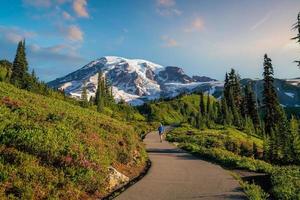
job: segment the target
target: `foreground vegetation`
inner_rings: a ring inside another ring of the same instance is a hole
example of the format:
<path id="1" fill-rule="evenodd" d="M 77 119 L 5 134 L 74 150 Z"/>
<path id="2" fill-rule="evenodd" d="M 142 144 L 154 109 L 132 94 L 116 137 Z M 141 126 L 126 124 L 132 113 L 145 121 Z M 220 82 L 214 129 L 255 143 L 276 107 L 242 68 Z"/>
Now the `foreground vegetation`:
<path id="1" fill-rule="evenodd" d="M 122 169 L 126 175 L 132 176 L 137 174 L 130 169 L 137 169 L 145 163 L 146 153 L 139 137 L 132 126 L 90 109 L 85 109 L 67 102 L 21 90 L 9 84 L 0 82 L 0 179 L 0 199 L 80 199 L 86 199 L 100 197 L 108 193 L 108 167 L 113 166 Z"/>
<path id="2" fill-rule="evenodd" d="M 217 163 L 225 167 L 233 169 L 243 169 L 255 172 L 263 172 L 271 175 L 271 180 L 272 186 L 271 190 L 266 192 L 270 193 L 277 199 L 300 199 L 300 167 L 281 167 L 273 165 L 262 160 L 263 150 L 263 141 L 258 138 L 251 136 L 231 128 L 220 127 L 219 129 L 212 129 L 198 130 L 188 125 L 184 125 L 173 130 L 167 135 L 167 139 L 171 142 L 177 143 L 179 147 L 197 155 L 203 158 Z M 260 195 L 265 196 L 262 192 L 262 190 L 252 185 L 246 184 L 245 186 L 247 190 L 251 189 L 251 196 L 255 195 L 260 196 Z"/>

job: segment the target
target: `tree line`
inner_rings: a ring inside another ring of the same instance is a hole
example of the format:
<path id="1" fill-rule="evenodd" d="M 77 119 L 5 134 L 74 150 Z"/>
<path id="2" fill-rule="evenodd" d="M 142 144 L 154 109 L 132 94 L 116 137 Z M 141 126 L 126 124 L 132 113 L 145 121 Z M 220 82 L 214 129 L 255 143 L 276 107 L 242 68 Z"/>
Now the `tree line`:
<path id="1" fill-rule="evenodd" d="M 270 162 L 278 164 L 300 164 L 300 140 L 299 121 L 293 116 L 289 121 L 282 106 L 280 105 L 274 85 L 274 72 L 271 59 L 267 55 L 264 55 L 263 68 L 263 95 L 262 105 L 258 107 L 258 101 L 253 90 L 254 87 L 253 82 L 249 82 L 246 86 L 242 87 L 240 83 L 240 77 L 234 69 L 225 74 L 225 79 L 223 95 L 220 100 L 214 100 L 209 94 L 204 96 L 203 92 L 200 92 L 199 97 L 199 107 L 197 115 L 193 114 L 189 117 L 188 122 L 199 129 L 212 128 L 219 124 L 226 126 L 231 126 L 243 131 L 251 135 L 256 135 L 264 139 L 264 159 Z"/>

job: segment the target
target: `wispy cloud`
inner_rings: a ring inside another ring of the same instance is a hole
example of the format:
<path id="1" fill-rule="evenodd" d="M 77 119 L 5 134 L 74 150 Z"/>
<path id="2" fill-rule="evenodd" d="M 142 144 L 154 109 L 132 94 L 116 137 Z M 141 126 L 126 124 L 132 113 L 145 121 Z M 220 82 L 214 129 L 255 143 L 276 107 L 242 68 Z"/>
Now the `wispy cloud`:
<path id="1" fill-rule="evenodd" d="M 52 1 L 50 0 L 23 0 L 23 3 L 26 5 L 33 6 L 39 8 L 47 8 L 51 6 L 52 5 Z"/>
<path id="2" fill-rule="evenodd" d="M 173 38 L 171 38 L 171 37 L 167 35 L 163 35 L 162 37 L 161 35 L 161 40 L 165 43 L 161 46 L 168 48 L 175 47 L 179 46 L 178 42 Z"/>
<path id="3" fill-rule="evenodd" d="M 59 71 L 65 71 L 66 74 L 69 70 L 68 67 L 75 67 L 79 64 L 83 64 L 87 62 L 79 53 L 80 44 L 64 42 L 64 44 L 61 43 L 48 46 L 42 46 L 33 41 L 39 40 L 39 37 L 44 37 L 32 31 L 23 29 L 19 27 L 14 27 L 0 26 L 0 46 L 6 51 L 1 51 L 0 54 L 1 57 L 12 61 L 14 57 L 17 46 L 16 43 L 25 38 L 27 39 L 26 43 L 28 60 L 30 68 L 35 68 L 42 79 L 45 80 L 45 79 L 50 80 L 58 76 Z M 56 68 L 56 70 L 52 69 Z"/>
<path id="4" fill-rule="evenodd" d="M 256 30 L 258 28 L 264 24 L 265 22 L 269 20 L 272 14 L 272 12 L 268 12 L 265 16 L 257 21 L 250 29 L 252 31 Z"/>
<path id="5" fill-rule="evenodd" d="M 175 0 L 157 0 L 157 4 L 160 6 L 171 7 L 175 5 L 176 4 Z"/>
<path id="6" fill-rule="evenodd" d="M 17 43 L 23 39 L 26 38 L 32 38 L 34 37 L 38 34 L 32 31 L 23 30 L 18 27 L 12 27 L 0 26 L 0 35 L 2 35 L 2 37 L 12 43 Z"/>
<path id="7" fill-rule="evenodd" d="M 48 8 L 52 6 L 55 6 L 63 4 L 69 2 L 74 1 L 72 0 L 23 0 L 23 4 L 28 6 L 32 6 L 38 8 Z"/>
<path id="8" fill-rule="evenodd" d="M 197 17 L 195 18 L 194 18 L 190 25 L 186 28 L 184 30 L 185 32 L 189 32 L 202 31 L 204 28 L 204 21 L 201 17 Z"/>
<path id="9" fill-rule="evenodd" d="M 83 35 L 84 35 L 81 29 L 76 25 L 69 25 L 71 26 L 61 28 L 61 32 L 66 36 L 66 38 L 74 42 L 79 42 L 83 41 Z"/>
<path id="10" fill-rule="evenodd" d="M 23 0 L 24 5 L 46 10 L 47 9 L 46 13 L 44 13 L 43 12 L 43 16 L 50 16 L 47 13 L 59 12 L 62 13 L 58 16 L 62 16 L 63 19 L 68 20 L 74 19 L 71 14 L 62 9 L 62 5 L 66 4 L 70 6 L 74 12 L 77 17 L 84 18 L 89 18 L 89 14 L 87 8 L 88 4 L 87 0 Z"/>
<path id="11" fill-rule="evenodd" d="M 156 11 L 157 13 L 162 16 L 178 16 L 182 14 L 182 11 L 178 9 L 176 5 L 176 1 L 174 0 L 156 0 L 156 6 L 157 4 Z"/>
<path id="12" fill-rule="evenodd" d="M 65 20 L 74 20 L 74 19 L 68 12 L 64 11 L 63 10 L 62 15 Z"/>
<path id="13" fill-rule="evenodd" d="M 88 18 L 89 16 L 89 14 L 87 10 L 87 0 L 74 0 L 73 4 L 73 8 L 75 12 L 78 17 L 83 17 Z"/>

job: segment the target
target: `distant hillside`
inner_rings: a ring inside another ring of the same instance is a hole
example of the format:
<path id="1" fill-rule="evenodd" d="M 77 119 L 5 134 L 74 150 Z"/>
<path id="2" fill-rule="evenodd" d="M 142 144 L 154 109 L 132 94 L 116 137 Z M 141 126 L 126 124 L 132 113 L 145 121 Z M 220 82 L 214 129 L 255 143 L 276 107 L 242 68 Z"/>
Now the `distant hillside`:
<path id="1" fill-rule="evenodd" d="M 196 116 L 199 110 L 199 95 L 193 94 L 189 95 L 186 95 L 166 101 L 149 103 L 145 104 L 144 105 L 139 107 L 139 110 L 143 113 L 147 114 L 149 120 L 153 121 L 157 121 L 161 122 L 165 124 L 177 124 L 181 123 L 188 122 L 189 119 L 192 118 Z M 215 98 L 211 96 L 211 100 L 215 102 Z M 206 94 L 204 99 L 205 101 L 207 100 L 207 96 Z"/>
<path id="2" fill-rule="evenodd" d="M 9 84 L 0 82 L 0 189 L 0 199 L 96 199 L 104 196 L 112 189 L 110 180 L 111 166 L 129 177 L 135 176 L 144 165 L 146 157 L 146 153 L 138 135 L 133 127 L 102 114 L 70 104 L 64 101 L 42 96 L 18 89 Z"/>

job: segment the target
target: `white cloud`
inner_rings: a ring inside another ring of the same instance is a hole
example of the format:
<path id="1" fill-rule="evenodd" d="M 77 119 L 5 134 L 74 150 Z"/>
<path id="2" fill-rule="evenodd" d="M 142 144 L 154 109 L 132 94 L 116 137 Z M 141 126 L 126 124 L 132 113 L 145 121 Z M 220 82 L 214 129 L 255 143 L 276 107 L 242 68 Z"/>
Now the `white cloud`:
<path id="1" fill-rule="evenodd" d="M 63 10 L 62 15 L 65 20 L 73 20 L 74 19 L 68 12 L 64 11 Z"/>
<path id="2" fill-rule="evenodd" d="M 23 30 L 17 27 L 12 27 L 0 26 L 0 35 L 2 35 L 2 37 L 12 43 L 17 43 L 23 39 L 36 37 L 34 36 L 38 35 L 36 33 L 31 31 Z"/>
<path id="3" fill-rule="evenodd" d="M 175 47 L 179 46 L 178 42 L 174 39 L 170 37 L 167 35 L 163 35 L 161 38 L 164 43 L 162 46 L 165 47 L 169 48 L 171 47 Z"/>
<path id="4" fill-rule="evenodd" d="M 73 4 L 73 8 L 78 17 L 83 17 L 88 18 L 89 16 L 89 14 L 86 7 L 87 7 L 87 0 L 74 0 Z"/>
<path id="5" fill-rule="evenodd" d="M 23 3 L 27 5 L 32 6 L 39 8 L 47 8 L 51 6 L 52 5 L 52 1 L 50 0 L 23 0 Z"/>
<path id="6" fill-rule="evenodd" d="M 159 15 L 164 16 L 180 16 L 182 13 L 182 11 L 177 8 L 176 5 L 176 1 L 174 0 L 157 0 L 156 3 L 157 4 L 156 11 Z"/>
<path id="7" fill-rule="evenodd" d="M 69 39 L 72 41 L 83 41 L 83 33 L 79 27 L 75 25 L 72 25 L 68 27 L 66 31 L 67 37 Z"/>
<path id="8" fill-rule="evenodd" d="M 175 0 L 157 0 L 157 4 L 158 6 L 171 7 L 175 5 L 176 4 Z"/>
<path id="9" fill-rule="evenodd" d="M 202 18 L 198 17 L 196 17 L 191 23 L 189 27 L 188 27 L 183 31 L 187 32 L 202 31 L 204 28 L 204 22 Z"/>

